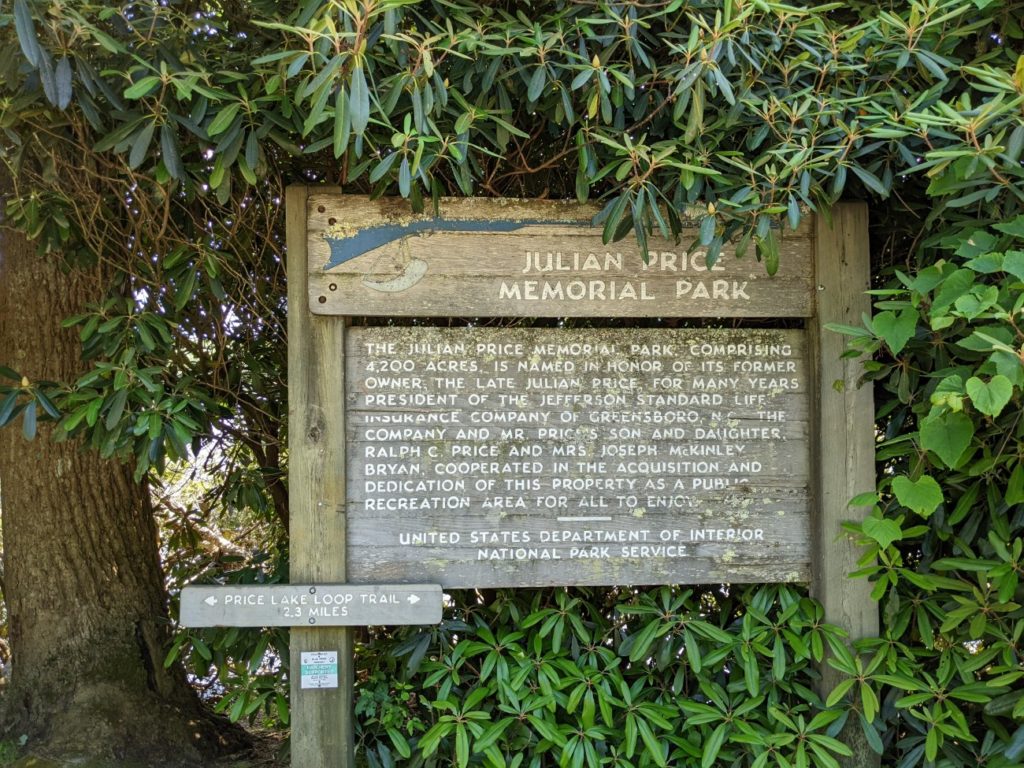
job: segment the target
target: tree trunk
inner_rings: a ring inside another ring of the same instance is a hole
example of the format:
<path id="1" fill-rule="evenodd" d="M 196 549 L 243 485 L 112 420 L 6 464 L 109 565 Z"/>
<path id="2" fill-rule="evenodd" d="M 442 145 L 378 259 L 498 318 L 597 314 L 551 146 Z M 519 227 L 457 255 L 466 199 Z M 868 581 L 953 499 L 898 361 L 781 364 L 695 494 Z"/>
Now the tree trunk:
<path id="1" fill-rule="evenodd" d="M 71 442 L 53 443 L 46 424 L 30 442 L 14 424 L 0 430 L 0 507 L 2 514 L 4 577 L 13 671 L 4 695 L 3 738 L 28 737 L 27 749 L 59 760 L 82 759 L 139 765 L 195 765 L 226 745 L 220 730 L 204 712 L 179 667 L 163 668 L 168 637 L 165 593 L 160 568 L 157 533 L 145 488 L 133 482 L 130 469 Z M 65 273 L 58 257 L 37 257 L 32 246 L 16 234 L 0 229 L 0 361 L 32 380 L 72 381 L 83 371 L 77 334 L 60 328 L 61 320 L 98 296 L 98 274 Z"/>

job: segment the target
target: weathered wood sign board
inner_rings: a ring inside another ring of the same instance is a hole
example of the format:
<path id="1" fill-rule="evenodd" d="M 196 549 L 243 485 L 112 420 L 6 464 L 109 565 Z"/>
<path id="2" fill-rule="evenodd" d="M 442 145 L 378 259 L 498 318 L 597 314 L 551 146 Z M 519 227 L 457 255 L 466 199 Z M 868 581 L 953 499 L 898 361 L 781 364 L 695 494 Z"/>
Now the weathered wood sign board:
<path id="1" fill-rule="evenodd" d="M 347 338 L 348 510 L 348 563 L 353 572 L 374 580 L 436 581 L 447 587 L 479 587 L 672 583 L 806 581 L 810 565 L 808 375 L 803 331 L 729 330 L 470 328 L 379 327 L 352 329 Z"/>
<path id="2" fill-rule="evenodd" d="M 842 535 L 842 523 L 859 515 L 846 502 L 873 486 L 873 412 L 870 388 L 859 388 L 860 364 L 842 355 L 843 339 L 825 330 L 828 323 L 857 324 L 869 309 L 866 207 L 837 205 L 827 220 L 806 216 L 798 231 L 781 231 L 780 272 L 772 278 L 751 255 L 739 259 L 728 245 L 710 270 L 693 232 L 679 243 L 652 238 L 646 264 L 634 237 L 607 246 L 592 223 L 597 207 L 547 201 L 443 200 L 438 215 L 412 215 L 405 201 L 345 196 L 323 188 L 292 187 L 288 193 L 291 578 L 305 582 L 432 581 L 454 587 L 808 580 L 829 621 L 860 637 L 877 633 L 877 613 L 868 582 L 848 580 L 861 554 Z M 292 668 L 299 668 L 303 654 L 337 652 L 339 687 L 306 692 L 293 680 L 292 761 L 297 768 L 352 766 L 352 634 L 346 629 L 316 626 L 292 629 Z M 702 318 L 800 318 L 805 327 L 787 331 L 737 330 L 428 328 L 420 324 L 350 328 L 351 317 L 569 317 Z M 838 673 L 823 665 L 821 695 L 827 695 Z M 867 746 L 852 743 L 856 765 L 868 765 Z"/>
<path id="3" fill-rule="evenodd" d="M 655 237 L 649 242 L 650 259 L 645 263 L 635 239 L 604 245 L 600 229 L 590 225 L 597 208 L 552 201 L 502 201 L 469 199 L 446 201 L 443 217 L 410 215 L 406 201 L 359 199 L 328 194 L 311 196 L 308 236 L 310 309 L 318 314 L 405 316 L 610 316 L 807 317 L 813 313 L 810 225 L 783 234 L 779 273 L 770 278 L 752 253 L 738 260 L 733 246 L 726 246 L 713 268 L 706 267 L 706 251 Z"/>
<path id="4" fill-rule="evenodd" d="M 442 610 L 442 592 L 437 584 L 387 584 L 360 586 L 345 584 L 331 585 L 278 584 L 274 585 L 188 586 L 182 589 L 180 619 L 182 626 L 196 627 L 313 626 L 421 625 L 440 623 Z"/>

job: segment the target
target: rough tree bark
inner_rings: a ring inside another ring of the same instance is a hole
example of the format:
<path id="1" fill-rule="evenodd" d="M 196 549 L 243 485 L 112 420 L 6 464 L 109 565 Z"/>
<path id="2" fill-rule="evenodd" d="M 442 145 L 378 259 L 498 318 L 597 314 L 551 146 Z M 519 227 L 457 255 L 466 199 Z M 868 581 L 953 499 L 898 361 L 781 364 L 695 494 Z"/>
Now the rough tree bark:
<path id="1" fill-rule="evenodd" d="M 12 660 L 12 677 L 3 696 L 2 735 L 9 739 L 27 735 L 29 750 L 62 762 L 74 759 L 126 765 L 197 765 L 210 755 L 238 745 L 236 731 L 228 737 L 203 710 L 179 668 L 163 669 L 167 637 L 166 602 L 159 561 L 157 534 L 145 489 L 132 481 L 130 469 L 71 443 L 52 443 L 47 426 L 30 442 L 15 425 L 0 430 L 0 480 L 5 582 Z M 96 274 L 64 273 L 58 259 L 41 259 L 22 237 L 0 229 L 0 361 L 33 380 L 72 381 L 82 370 L 77 334 L 60 328 L 61 319 L 80 310 L 100 286 Z"/>

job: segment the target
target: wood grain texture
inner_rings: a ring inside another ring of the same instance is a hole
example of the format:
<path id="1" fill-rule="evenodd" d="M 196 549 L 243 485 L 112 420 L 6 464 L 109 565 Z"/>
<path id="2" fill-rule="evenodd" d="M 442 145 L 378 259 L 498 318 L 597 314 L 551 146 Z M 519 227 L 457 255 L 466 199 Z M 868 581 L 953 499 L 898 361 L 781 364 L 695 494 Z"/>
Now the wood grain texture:
<path id="1" fill-rule="evenodd" d="M 840 358 L 846 346 L 845 337 L 825 329 L 827 323 L 860 325 L 862 316 L 872 311 L 869 297 L 870 265 L 867 206 L 863 204 L 842 204 L 833 209 L 831 227 L 822 221 L 818 226 L 815 253 L 819 285 L 816 317 L 811 324 L 812 357 L 816 365 L 816 465 L 818 505 L 815 520 L 812 593 L 824 605 L 826 621 L 847 629 L 852 639 L 877 636 L 879 630 L 878 605 L 870 596 L 871 584 L 865 579 L 850 579 L 849 574 L 858 568 L 859 550 L 841 528 L 843 521 L 861 518 L 868 508 L 849 508 L 848 503 L 855 495 L 875 489 L 874 457 L 875 439 L 873 395 L 871 387 L 858 385 L 863 371 L 860 359 Z M 879 756 L 872 751 L 855 720 L 843 731 L 842 738 L 855 754 L 842 762 L 848 768 L 868 768 L 879 765 Z M 821 665 L 821 692 L 825 696 L 842 677 L 826 663 Z"/>
<path id="2" fill-rule="evenodd" d="M 705 250 L 695 245 L 697 228 L 686 229 L 679 243 L 659 237 L 650 238 L 651 263 L 645 265 L 634 235 L 605 246 L 599 228 L 590 225 L 597 207 L 556 201 L 445 199 L 438 219 L 410 214 L 406 201 L 322 193 L 311 196 L 308 242 L 310 306 L 316 314 L 410 316 L 808 317 L 813 310 L 813 290 L 810 216 L 796 232 L 781 231 L 781 268 L 772 278 L 750 252 L 740 260 L 728 243 L 712 271 L 705 266 Z"/>
<path id="3" fill-rule="evenodd" d="M 347 578 L 345 552 L 345 439 L 344 408 L 335 407 L 337 392 L 344 391 L 344 317 L 314 317 L 309 310 L 306 287 L 308 196 L 306 187 L 289 187 L 286 194 L 288 285 L 289 440 L 290 578 L 297 583 L 344 583 Z M 353 637 L 351 629 L 319 627 L 291 631 L 290 669 L 299 670 L 302 651 L 338 651 L 339 687 L 332 689 L 301 690 L 299 674 L 291 675 L 291 764 L 296 768 L 349 768 L 354 765 L 353 698 Z"/>
<path id="4" fill-rule="evenodd" d="M 347 340 L 347 379 L 349 558 L 351 573 L 369 580 L 436 581 L 447 587 L 471 587 L 797 581 L 809 578 L 809 521 L 808 372 L 803 331 L 755 330 L 578 329 L 385 327 L 352 329 Z"/>

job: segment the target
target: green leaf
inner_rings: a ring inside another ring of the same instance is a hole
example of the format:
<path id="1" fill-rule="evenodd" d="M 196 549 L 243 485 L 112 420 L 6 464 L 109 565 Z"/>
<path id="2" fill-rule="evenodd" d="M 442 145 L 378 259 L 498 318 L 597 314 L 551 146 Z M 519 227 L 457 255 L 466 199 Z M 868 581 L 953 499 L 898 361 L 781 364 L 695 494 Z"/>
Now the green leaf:
<path id="1" fill-rule="evenodd" d="M 34 22 L 26 0 L 15 0 L 13 7 L 16 32 L 20 46 L 25 57 L 33 67 L 38 67 L 42 58 L 42 53 L 35 33 Z"/>
<path id="2" fill-rule="evenodd" d="M 848 506 L 853 507 L 873 506 L 879 502 L 879 495 L 877 491 L 871 491 L 856 495 L 848 502 Z"/>
<path id="3" fill-rule="evenodd" d="M 1003 264 L 1004 258 L 1002 253 L 984 253 L 966 262 L 965 266 L 969 267 L 977 272 L 985 274 L 990 274 L 1003 271 Z"/>
<path id="4" fill-rule="evenodd" d="M 59 419 L 61 415 L 59 410 L 49 397 L 39 389 L 35 393 L 36 400 L 50 418 L 55 419 Z"/>
<path id="5" fill-rule="evenodd" d="M 185 173 L 178 149 L 173 126 L 168 123 L 164 123 L 161 127 L 161 152 L 164 164 L 171 176 L 177 180 L 183 180 Z"/>
<path id="6" fill-rule="evenodd" d="M 544 738 L 559 746 L 564 746 L 566 742 L 565 737 L 553 722 L 549 722 L 538 716 L 531 714 L 527 718 L 537 732 Z"/>
<path id="7" fill-rule="evenodd" d="M 124 90 L 123 96 L 128 99 L 138 99 L 148 94 L 161 83 L 161 77 L 154 75 L 150 75 L 141 78 Z"/>
<path id="8" fill-rule="evenodd" d="M 1010 221 L 997 223 L 993 225 L 996 230 L 1015 237 L 1024 239 L 1024 214 L 1020 214 Z"/>
<path id="9" fill-rule="evenodd" d="M 247 183 L 254 186 L 258 180 L 254 170 L 249 166 L 244 157 L 238 159 L 237 168 Z"/>
<path id="10" fill-rule="evenodd" d="M 892 486 L 894 493 L 901 504 L 927 520 L 943 501 L 943 494 L 940 486 L 931 476 L 923 475 L 916 481 L 911 481 L 908 477 L 901 475 L 893 479 Z"/>
<path id="11" fill-rule="evenodd" d="M 975 271 L 968 269 L 959 269 L 944 279 L 935 296 L 930 313 L 933 318 L 946 312 L 956 299 L 968 292 L 975 281 Z"/>
<path id="12" fill-rule="evenodd" d="M 351 131 L 351 115 L 348 105 L 348 92 L 346 87 L 340 87 L 335 102 L 332 141 L 333 154 L 335 158 L 340 158 L 348 148 Z"/>
<path id="13" fill-rule="evenodd" d="M 5 426 L 11 420 L 14 415 L 15 409 L 17 402 L 18 390 L 11 390 L 0 403 L 0 427 Z"/>
<path id="14" fill-rule="evenodd" d="M 63 110 L 67 108 L 70 104 L 73 92 L 72 79 L 72 72 L 69 58 L 65 56 L 58 61 L 55 73 L 56 87 L 57 96 L 56 105 L 59 109 Z"/>
<path id="15" fill-rule="evenodd" d="M 351 76 L 349 95 L 349 103 L 351 114 L 351 127 L 357 136 L 362 136 L 369 124 L 370 106 L 369 93 L 364 71 L 362 66 L 357 65 L 353 69 Z"/>
<path id="16" fill-rule="evenodd" d="M 723 722 L 715 728 L 712 734 L 704 745 L 702 753 L 701 768 L 711 768 L 714 764 L 723 744 L 728 731 L 729 725 Z"/>
<path id="17" fill-rule="evenodd" d="M 528 88 L 527 97 L 529 101 L 534 102 L 540 97 L 546 83 L 546 68 L 542 65 L 537 67 L 530 79 Z"/>
<path id="18" fill-rule="evenodd" d="M 630 650 L 629 659 L 634 662 L 644 659 L 649 653 L 652 644 L 661 626 L 659 621 L 650 621 L 637 633 L 633 636 L 634 642 Z"/>
<path id="19" fill-rule="evenodd" d="M 1013 393 L 1013 386 L 1009 379 L 1001 374 L 997 374 L 991 378 L 987 384 L 977 377 L 971 377 L 966 384 L 967 393 L 975 407 L 981 412 L 994 418 L 1000 413 L 1009 401 Z"/>
<path id="20" fill-rule="evenodd" d="M 255 130 L 249 130 L 246 138 L 244 156 L 245 162 L 249 168 L 255 170 L 259 163 L 259 142 Z"/>
<path id="21" fill-rule="evenodd" d="M 773 655 L 772 674 L 773 678 L 778 681 L 785 680 L 787 661 L 785 644 L 781 636 L 776 636 L 773 646 L 772 657 Z"/>
<path id="22" fill-rule="evenodd" d="M 1003 265 L 1003 270 L 1008 273 L 1011 274 L 1019 280 L 1024 281 L 1024 251 L 1018 250 L 1009 250 L 1004 254 Z"/>
<path id="23" fill-rule="evenodd" d="M 985 572 L 996 566 L 996 562 L 990 560 L 950 557 L 937 560 L 931 566 L 936 570 L 949 570 L 953 569 L 964 570 L 974 572 Z M 972 612 L 976 609 L 972 608 Z"/>
<path id="24" fill-rule="evenodd" d="M 51 104 L 56 105 L 58 100 L 56 78 L 51 56 L 47 50 L 41 48 L 40 55 L 40 59 L 38 65 L 38 73 L 46 98 Z"/>
<path id="25" fill-rule="evenodd" d="M 238 695 L 231 708 L 229 714 L 229 719 L 233 722 L 237 722 L 243 715 L 249 692 L 243 689 Z"/>
<path id="26" fill-rule="evenodd" d="M 968 336 L 957 341 L 957 346 L 974 351 L 992 351 L 996 349 L 1013 352 L 1012 347 L 1009 346 L 1012 341 L 1012 331 L 1008 328 L 996 326 L 983 326 L 985 330 L 976 330 Z"/>
<path id="27" fill-rule="evenodd" d="M 636 717 L 636 724 L 639 734 L 645 745 L 647 752 L 653 760 L 660 768 L 664 768 L 667 764 L 664 755 L 661 741 L 655 736 L 646 720 L 641 717 Z"/>
<path id="28" fill-rule="evenodd" d="M 716 226 L 716 217 L 712 214 L 708 214 L 703 217 L 700 224 L 699 233 L 700 244 L 705 246 L 709 245 L 715 236 Z"/>
<path id="29" fill-rule="evenodd" d="M 955 251 L 957 255 L 966 258 L 981 257 L 996 249 L 998 242 L 998 238 L 988 231 L 982 229 L 978 229 L 973 231 L 965 238 L 961 237 L 958 245 Z"/>
<path id="30" fill-rule="evenodd" d="M 37 411 L 35 401 L 26 405 L 23 415 L 23 427 L 22 431 L 25 438 L 32 441 L 35 437 L 37 432 Z"/>
<path id="31" fill-rule="evenodd" d="M 348 57 L 348 52 L 343 52 L 335 55 L 327 65 L 323 67 L 311 81 L 306 86 L 300 95 L 304 98 L 317 92 L 321 87 L 327 83 L 328 79 L 332 78 Z"/>
<path id="32" fill-rule="evenodd" d="M 790 195 L 787 207 L 787 216 L 789 225 L 791 230 L 796 230 L 799 226 L 801 215 L 799 205 L 795 196 Z"/>
<path id="33" fill-rule="evenodd" d="M 898 315 L 891 311 L 884 311 L 872 317 L 872 327 L 875 333 L 884 340 L 894 355 L 898 355 L 916 332 L 919 315 L 916 309 L 908 308 L 901 311 Z"/>
<path id="34" fill-rule="evenodd" d="M 514 136 L 518 136 L 520 138 L 529 138 L 529 134 L 521 129 L 516 127 L 506 120 L 503 120 L 496 115 L 487 115 L 488 119 L 496 125 L 500 126 L 506 130 Z"/>
<path id="35" fill-rule="evenodd" d="M 975 319 L 995 305 L 999 297 L 999 289 L 995 286 L 983 286 L 975 285 L 971 292 L 960 297 L 954 302 L 955 309 L 967 319 Z"/>
<path id="36" fill-rule="evenodd" d="M 865 682 L 860 685 L 861 703 L 865 717 L 870 721 L 874 721 L 878 713 L 880 704 L 878 700 L 877 695 L 871 685 Z"/>
<path id="37" fill-rule="evenodd" d="M 1020 725 L 1014 733 L 1006 749 L 1005 756 L 1009 761 L 1015 761 L 1024 756 L 1024 725 Z"/>
<path id="38" fill-rule="evenodd" d="M 602 239 L 605 244 L 613 242 L 615 234 L 618 230 L 622 221 L 630 196 L 624 192 L 609 202 L 605 209 L 608 213 L 603 225 Z"/>
<path id="39" fill-rule="evenodd" d="M 969 416 L 962 413 L 944 413 L 930 416 L 923 421 L 919 433 L 922 447 L 936 454 L 948 468 L 956 468 L 959 464 L 972 440 L 975 430 L 973 422 Z"/>
<path id="40" fill-rule="evenodd" d="M 1024 502 L 1024 464 L 1018 463 L 1012 473 L 1008 482 L 1005 494 L 1005 500 L 1007 504 L 1014 505 Z M 0 427 L 3 424 L 2 409 L 0 409 Z"/>
<path id="41" fill-rule="evenodd" d="M 207 129 L 208 135 L 212 137 L 224 132 L 233 122 L 242 104 L 236 101 L 229 104 L 221 109 L 215 117 L 211 121 Z"/>
<path id="42" fill-rule="evenodd" d="M 130 168 L 134 169 L 139 167 L 146 158 L 148 151 L 155 129 L 155 123 L 151 121 L 143 126 L 138 132 L 133 140 L 128 162 Z"/>
<path id="43" fill-rule="evenodd" d="M 114 431 L 124 412 L 127 400 L 128 392 L 127 388 L 117 391 L 111 401 L 111 404 L 104 420 L 104 425 L 108 431 Z"/>
<path id="44" fill-rule="evenodd" d="M 777 272 L 780 261 L 780 252 L 778 239 L 774 232 L 770 231 L 765 237 L 755 239 L 759 254 L 764 262 L 766 270 L 769 276 L 774 276 Z"/>
<path id="45" fill-rule="evenodd" d="M 400 195 L 404 198 L 408 198 L 410 194 L 412 180 L 408 156 L 403 156 L 399 167 L 398 178 L 399 189 Z"/>
<path id="46" fill-rule="evenodd" d="M 181 310 L 191 300 L 195 287 L 197 279 L 197 272 L 194 270 L 189 270 L 185 277 L 178 286 L 175 292 L 175 305 L 176 309 Z"/>
<path id="47" fill-rule="evenodd" d="M 1006 144 L 1006 149 L 1005 156 L 1009 159 L 1011 163 L 1016 162 L 1021 156 L 1023 150 L 1024 152 L 1024 122 L 1015 128 Z"/>
<path id="48" fill-rule="evenodd" d="M 934 265 L 925 268 L 920 271 L 909 284 L 911 290 L 924 294 L 930 292 L 946 278 L 939 266 Z"/>
<path id="49" fill-rule="evenodd" d="M 888 190 L 881 180 L 871 172 L 857 165 L 851 164 L 849 167 L 860 180 L 872 191 L 882 197 L 888 197 Z"/>
<path id="50" fill-rule="evenodd" d="M 693 634 L 688 628 L 684 628 L 683 633 L 686 655 L 695 674 L 700 674 L 702 667 L 702 659 L 699 646 Z"/>
<path id="51" fill-rule="evenodd" d="M 854 678 L 848 678 L 840 681 L 829 694 L 826 701 L 826 706 L 833 707 L 844 698 L 856 682 Z"/>
<path id="52" fill-rule="evenodd" d="M 396 750 L 403 758 L 408 759 L 411 755 L 411 750 L 408 742 L 400 731 L 393 727 L 388 727 L 387 732 L 390 739 Z"/>
<path id="53" fill-rule="evenodd" d="M 864 534 L 876 542 L 877 542 L 880 548 L 885 549 L 893 543 L 903 538 L 903 533 L 900 525 L 894 521 L 889 519 L 874 517 L 868 517 L 863 522 L 861 528 Z"/>
<path id="54" fill-rule="evenodd" d="M 940 63 L 935 60 L 928 52 L 919 49 L 915 51 L 915 57 L 919 63 L 935 77 L 938 81 L 946 81 L 948 78 Z"/>
<path id="55" fill-rule="evenodd" d="M 369 173 L 368 179 L 371 183 L 375 183 L 384 177 L 394 164 L 395 160 L 399 157 L 399 153 L 390 153 Z"/>

